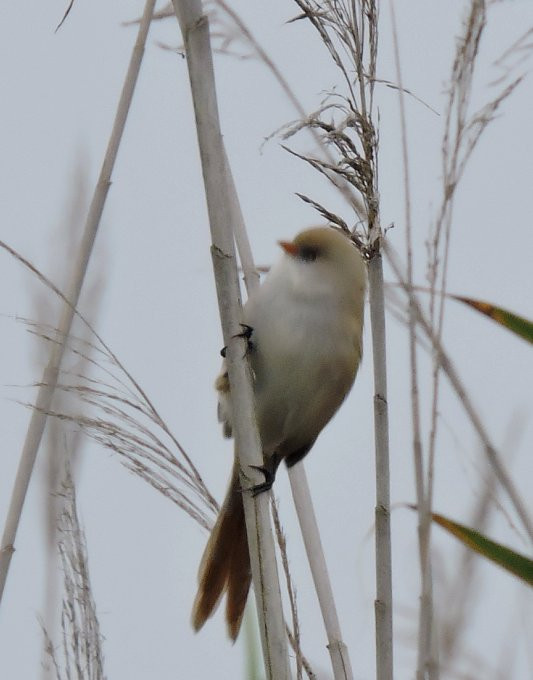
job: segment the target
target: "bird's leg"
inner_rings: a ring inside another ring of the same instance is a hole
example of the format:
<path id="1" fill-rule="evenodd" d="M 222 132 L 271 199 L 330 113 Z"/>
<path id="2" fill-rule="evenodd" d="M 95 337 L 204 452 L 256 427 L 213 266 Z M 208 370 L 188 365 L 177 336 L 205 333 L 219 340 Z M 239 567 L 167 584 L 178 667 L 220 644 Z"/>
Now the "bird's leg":
<path id="1" fill-rule="evenodd" d="M 275 480 L 277 469 L 281 461 L 281 456 L 275 453 L 268 457 L 263 466 L 250 465 L 250 467 L 264 473 L 265 481 L 250 488 L 251 495 L 255 497 L 259 494 L 271 489 Z"/>
<path id="2" fill-rule="evenodd" d="M 254 349 L 253 341 L 252 343 L 251 338 L 254 329 L 250 326 L 246 324 L 240 324 L 243 329 L 241 333 L 232 336 L 232 338 L 242 338 L 246 339 L 247 343 L 247 347 L 246 351 L 245 356 Z M 226 358 L 227 346 L 226 346 L 221 349 L 220 353 L 223 358 Z"/>

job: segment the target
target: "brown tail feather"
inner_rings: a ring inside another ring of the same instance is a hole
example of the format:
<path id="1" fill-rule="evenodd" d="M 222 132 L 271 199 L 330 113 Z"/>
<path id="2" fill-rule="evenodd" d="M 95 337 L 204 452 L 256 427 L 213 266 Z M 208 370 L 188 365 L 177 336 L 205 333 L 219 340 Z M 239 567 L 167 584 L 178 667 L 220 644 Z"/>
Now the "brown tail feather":
<path id="1" fill-rule="evenodd" d="M 197 632 L 215 610 L 223 593 L 227 591 L 226 619 L 230 637 L 235 641 L 240 628 L 251 580 L 251 574 L 242 496 L 240 488 L 238 466 L 234 464 L 230 485 L 223 505 L 207 544 L 200 564 L 198 578 L 199 586 L 192 612 L 192 625 Z"/>
<path id="2" fill-rule="evenodd" d="M 235 542 L 233 548 L 229 570 L 226 591 L 227 595 L 226 606 L 226 620 L 230 637 L 235 641 L 238 635 L 247 600 L 251 582 L 251 573 L 248 544 L 244 519 L 243 514 L 242 524 L 243 530 L 239 536 L 234 538 Z"/>

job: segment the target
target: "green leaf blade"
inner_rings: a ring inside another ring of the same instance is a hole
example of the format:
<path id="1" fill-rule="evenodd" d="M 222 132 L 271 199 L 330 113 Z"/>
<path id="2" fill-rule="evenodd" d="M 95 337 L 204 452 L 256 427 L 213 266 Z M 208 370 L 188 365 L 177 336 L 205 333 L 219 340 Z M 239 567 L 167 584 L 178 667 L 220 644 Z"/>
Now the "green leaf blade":
<path id="1" fill-rule="evenodd" d="M 533 344 L 533 322 L 509 311 L 486 302 L 466 297 L 455 295 L 451 295 L 452 298 L 475 309 L 523 339 Z"/>
<path id="2" fill-rule="evenodd" d="M 477 531 L 453 521 L 437 513 L 432 513 L 432 520 L 438 524 L 461 541 L 466 546 L 500 566 L 527 583 L 528 585 L 533 586 L 533 560 L 502 545 L 493 541 Z"/>

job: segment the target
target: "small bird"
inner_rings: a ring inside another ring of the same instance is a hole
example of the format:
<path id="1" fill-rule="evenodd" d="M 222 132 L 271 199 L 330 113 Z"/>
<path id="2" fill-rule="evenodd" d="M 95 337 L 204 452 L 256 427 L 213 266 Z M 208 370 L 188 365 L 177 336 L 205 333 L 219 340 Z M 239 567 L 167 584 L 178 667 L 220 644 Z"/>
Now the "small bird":
<path id="1" fill-rule="evenodd" d="M 251 295 L 243 309 L 243 334 L 248 340 L 248 352 L 253 378 L 256 416 L 263 453 L 265 482 L 250 489 L 255 494 L 271 488 L 278 466 L 283 459 L 290 468 L 308 453 L 320 433 L 344 400 L 354 381 L 362 355 L 362 335 L 366 272 L 364 260 L 351 240 L 341 231 L 328 227 L 318 227 L 303 231 L 292 241 L 279 241 L 283 255 L 271 269 L 263 284 Z M 251 574 L 238 462 L 234 461 L 232 474 L 227 494 L 203 554 L 198 573 L 199 586 L 192 613 L 192 625 L 197 632 L 214 611 L 222 595 L 226 593 L 226 620 L 231 640 L 237 638 L 251 582 Z M 219 396 L 218 414 L 226 437 L 232 435 L 232 412 L 230 386 L 225 366 L 215 383 Z"/>

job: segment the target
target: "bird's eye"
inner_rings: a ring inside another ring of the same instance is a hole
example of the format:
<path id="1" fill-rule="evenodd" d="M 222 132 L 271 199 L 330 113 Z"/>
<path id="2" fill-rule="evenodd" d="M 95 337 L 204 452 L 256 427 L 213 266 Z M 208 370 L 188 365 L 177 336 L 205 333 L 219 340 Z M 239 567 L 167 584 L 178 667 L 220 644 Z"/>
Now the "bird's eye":
<path id="1" fill-rule="evenodd" d="M 302 246 L 299 251 L 299 256 L 303 261 L 308 262 L 312 262 L 316 260 L 319 253 L 317 247 L 307 246 Z"/>

